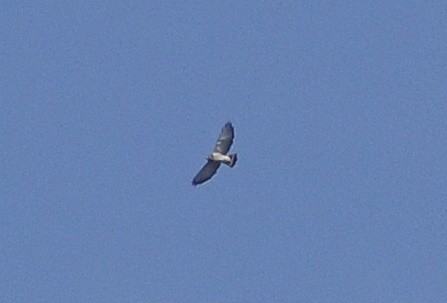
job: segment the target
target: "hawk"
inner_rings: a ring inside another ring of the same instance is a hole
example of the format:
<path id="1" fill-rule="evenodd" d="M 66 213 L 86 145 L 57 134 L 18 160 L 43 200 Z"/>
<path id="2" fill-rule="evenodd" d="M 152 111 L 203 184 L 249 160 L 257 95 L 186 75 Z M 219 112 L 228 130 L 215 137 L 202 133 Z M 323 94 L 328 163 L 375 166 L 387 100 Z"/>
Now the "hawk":
<path id="1" fill-rule="evenodd" d="M 214 174 L 215 174 L 222 163 L 232 167 L 236 164 L 237 160 L 237 153 L 227 155 L 228 151 L 229 151 L 234 139 L 234 130 L 232 124 L 229 122 L 227 122 L 222 129 L 215 146 L 214 150 L 207 158 L 207 162 L 201 169 L 194 178 L 192 182 L 193 185 L 196 186 L 205 182 L 211 179 Z"/>

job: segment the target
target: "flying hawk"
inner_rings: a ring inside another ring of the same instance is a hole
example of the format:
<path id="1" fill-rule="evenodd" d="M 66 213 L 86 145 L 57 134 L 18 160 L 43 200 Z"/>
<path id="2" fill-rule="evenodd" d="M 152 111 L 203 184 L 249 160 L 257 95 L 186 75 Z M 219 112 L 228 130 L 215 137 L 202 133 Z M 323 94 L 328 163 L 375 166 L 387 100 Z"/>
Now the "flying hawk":
<path id="1" fill-rule="evenodd" d="M 207 162 L 201 169 L 194 178 L 192 182 L 194 186 L 198 185 L 207 181 L 215 174 L 222 163 L 232 167 L 236 164 L 237 160 L 237 154 L 227 154 L 233 142 L 234 138 L 234 130 L 232 124 L 228 121 L 224 126 L 219 136 L 213 152 L 207 157 Z"/>

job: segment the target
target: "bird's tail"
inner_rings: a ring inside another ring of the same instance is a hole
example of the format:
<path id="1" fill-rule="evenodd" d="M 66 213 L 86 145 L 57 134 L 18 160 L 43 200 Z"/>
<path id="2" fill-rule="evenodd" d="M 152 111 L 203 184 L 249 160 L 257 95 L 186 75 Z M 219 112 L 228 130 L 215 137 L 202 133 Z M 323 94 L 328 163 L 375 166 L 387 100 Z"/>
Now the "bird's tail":
<path id="1" fill-rule="evenodd" d="M 231 160 L 230 164 L 229 165 L 230 167 L 234 167 L 236 163 L 238 158 L 237 157 L 237 153 L 233 154 L 230 154 L 229 156 Z"/>

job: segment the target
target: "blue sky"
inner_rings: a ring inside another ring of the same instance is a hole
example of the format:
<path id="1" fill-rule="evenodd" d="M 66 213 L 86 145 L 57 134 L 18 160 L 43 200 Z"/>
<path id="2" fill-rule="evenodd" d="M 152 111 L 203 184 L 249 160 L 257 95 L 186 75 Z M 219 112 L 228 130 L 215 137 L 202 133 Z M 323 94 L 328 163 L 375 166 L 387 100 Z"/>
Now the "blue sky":
<path id="1" fill-rule="evenodd" d="M 0 291 L 4 302 L 447 302 L 447 4 L 441 1 L 274 1 L 214 2 L 149 1 L 144 3 L 78 1 L 74 3 L 50 1 L 8 1 L 0 11 L 1 45 L 0 117 L 1 121 L 0 182 Z M 229 120 L 235 125 L 236 138 L 233 150 L 240 155 L 235 168 L 223 167 L 211 181 L 195 189 L 190 182 L 211 150 L 221 127 Z"/>

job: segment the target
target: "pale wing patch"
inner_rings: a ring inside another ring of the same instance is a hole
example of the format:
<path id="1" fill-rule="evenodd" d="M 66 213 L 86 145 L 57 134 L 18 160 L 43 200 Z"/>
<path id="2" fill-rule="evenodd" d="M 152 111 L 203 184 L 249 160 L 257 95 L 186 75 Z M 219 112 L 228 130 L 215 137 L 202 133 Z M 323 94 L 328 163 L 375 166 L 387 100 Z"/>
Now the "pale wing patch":
<path id="1" fill-rule="evenodd" d="M 223 154 L 227 154 L 227 153 L 231 147 L 234 137 L 234 130 L 232 124 L 229 122 L 225 124 L 225 125 L 222 129 L 222 130 L 216 143 L 215 150 L 215 151 L 219 152 Z"/>

